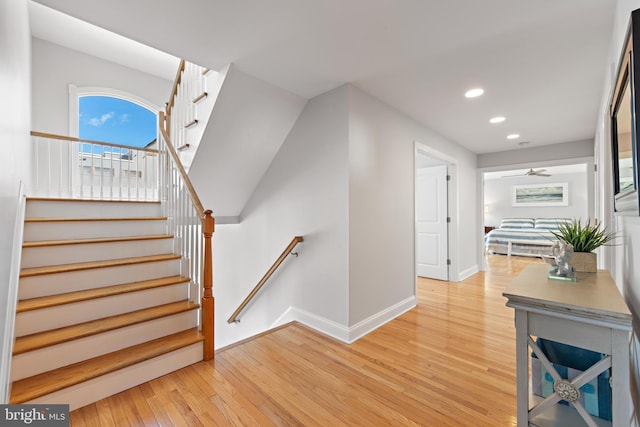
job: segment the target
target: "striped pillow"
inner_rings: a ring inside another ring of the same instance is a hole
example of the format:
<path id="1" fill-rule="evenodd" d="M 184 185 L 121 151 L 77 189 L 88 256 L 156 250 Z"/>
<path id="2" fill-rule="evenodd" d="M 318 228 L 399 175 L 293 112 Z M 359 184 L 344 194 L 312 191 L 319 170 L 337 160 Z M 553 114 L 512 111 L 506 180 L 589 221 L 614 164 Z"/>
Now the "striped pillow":
<path id="1" fill-rule="evenodd" d="M 499 228 L 504 229 L 513 229 L 517 230 L 528 229 L 534 229 L 534 219 L 530 218 L 506 218 L 502 220 Z"/>
<path id="2" fill-rule="evenodd" d="M 535 221 L 535 229 L 552 230 L 557 230 L 560 224 L 564 224 L 571 223 L 573 219 L 567 218 L 537 218 Z"/>

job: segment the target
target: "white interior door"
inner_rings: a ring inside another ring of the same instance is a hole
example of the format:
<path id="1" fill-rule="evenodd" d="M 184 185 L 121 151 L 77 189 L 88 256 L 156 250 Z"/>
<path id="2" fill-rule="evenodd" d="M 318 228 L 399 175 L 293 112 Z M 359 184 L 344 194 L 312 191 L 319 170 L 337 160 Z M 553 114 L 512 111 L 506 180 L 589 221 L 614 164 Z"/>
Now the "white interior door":
<path id="1" fill-rule="evenodd" d="M 448 280 L 448 235 L 447 212 L 447 165 L 440 165 L 418 169 L 416 183 L 416 249 L 417 271 L 418 276 L 444 280 Z"/>

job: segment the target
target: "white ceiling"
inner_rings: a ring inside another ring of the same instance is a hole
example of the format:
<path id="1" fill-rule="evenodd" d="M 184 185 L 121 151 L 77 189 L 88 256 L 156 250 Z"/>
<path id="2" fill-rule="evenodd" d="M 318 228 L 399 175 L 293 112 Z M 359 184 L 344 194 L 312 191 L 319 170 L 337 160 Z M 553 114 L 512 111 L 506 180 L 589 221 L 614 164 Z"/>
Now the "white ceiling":
<path id="1" fill-rule="evenodd" d="M 180 59 L 167 53 L 135 41 L 42 5 L 31 1 L 29 7 L 31 30 L 33 36 L 69 48 L 94 55 L 109 61 L 173 81 L 178 68 Z"/>
<path id="2" fill-rule="evenodd" d="M 345 83 L 352 83 L 475 153 L 483 153 L 515 149 L 520 141 L 530 141 L 528 147 L 593 138 L 611 37 L 615 0 L 446 0 L 245 0 L 241 1 L 195 0 L 180 2 L 169 0 L 118 0 L 102 1 L 36 0 L 41 3 L 137 41 L 213 69 L 219 69 L 231 61 L 244 72 L 308 98 L 312 97 Z M 67 31 L 78 50 L 95 49 L 77 27 L 55 28 L 55 21 L 44 21 L 34 26 L 34 36 L 52 40 Z M 476 99 L 464 99 L 464 91 L 477 86 L 485 88 L 485 95 Z M 500 125 L 490 125 L 487 120 L 496 115 L 503 115 L 508 119 Z M 512 141 L 505 140 L 508 133 L 518 133 L 522 138 Z M 118 54 L 124 50 L 121 45 L 114 51 Z"/>

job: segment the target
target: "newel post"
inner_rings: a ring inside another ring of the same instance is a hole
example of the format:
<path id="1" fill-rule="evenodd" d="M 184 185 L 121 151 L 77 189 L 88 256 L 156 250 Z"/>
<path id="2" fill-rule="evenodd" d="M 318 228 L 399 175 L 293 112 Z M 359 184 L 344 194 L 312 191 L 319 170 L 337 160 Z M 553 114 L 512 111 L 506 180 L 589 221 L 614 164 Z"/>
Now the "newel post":
<path id="1" fill-rule="evenodd" d="M 203 294 L 201 303 L 202 309 L 202 330 L 204 337 L 204 342 L 203 359 L 206 361 L 214 358 L 214 297 L 212 291 L 212 284 L 213 280 L 212 271 L 212 253 L 211 238 L 214 231 L 215 224 L 211 209 L 204 212 L 205 216 L 203 220 L 204 248 Z"/>

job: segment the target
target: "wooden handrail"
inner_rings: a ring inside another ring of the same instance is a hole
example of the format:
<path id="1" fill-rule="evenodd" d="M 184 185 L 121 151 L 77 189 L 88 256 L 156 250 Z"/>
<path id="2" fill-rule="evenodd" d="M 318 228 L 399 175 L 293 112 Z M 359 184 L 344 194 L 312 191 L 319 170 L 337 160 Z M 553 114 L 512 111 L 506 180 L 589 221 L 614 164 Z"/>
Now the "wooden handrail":
<path id="1" fill-rule="evenodd" d="M 201 217 L 203 240 L 203 266 L 202 273 L 201 322 L 204 339 L 203 352 L 203 357 L 205 361 L 213 359 L 215 354 L 214 345 L 214 298 L 212 289 L 213 275 L 212 249 L 211 240 L 215 227 L 215 221 L 210 210 L 205 210 L 182 163 L 170 137 L 171 131 L 171 118 L 176 96 L 185 70 L 185 61 L 181 59 L 170 96 L 165 112 L 159 112 L 159 129 L 162 135 L 164 142 L 188 192 L 195 209 Z"/>
<path id="2" fill-rule="evenodd" d="M 203 354 L 203 361 L 214 359 L 214 299 L 212 289 L 213 279 L 212 270 L 213 268 L 211 238 L 215 227 L 215 221 L 210 210 L 205 210 L 193 186 L 165 129 L 165 116 L 163 112 L 159 112 L 160 125 L 159 129 L 161 133 L 168 151 L 169 152 L 187 190 L 196 211 L 200 216 L 204 241 L 203 246 L 204 251 L 203 258 L 202 281 L 201 313 L 202 329 L 202 333 L 204 337 Z"/>
<path id="3" fill-rule="evenodd" d="M 170 95 L 169 101 L 167 102 L 165 111 L 167 119 L 163 126 L 168 134 L 171 134 L 171 120 L 172 111 L 179 86 L 181 82 L 183 73 L 185 69 L 186 63 L 184 59 L 181 59 Z"/>
<path id="4" fill-rule="evenodd" d="M 188 175 L 181 162 L 177 152 L 173 146 L 165 128 L 161 123 L 165 123 L 166 118 L 164 112 L 159 112 L 159 118 L 161 125 L 159 128 L 165 141 L 168 150 L 175 163 L 178 170 L 184 181 L 186 187 L 194 204 L 196 209 L 202 216 L 203 219 L 205 215 L 205 210 L 190 180 Z"/>
<path id="5" fill-rule="evenodd" d="M 175 97 L 177 93 L 182 77 L 182 74 L 185 69 L 185 61 L 186 60 L 182 59 L 179 65 L 170 96 L 166 109 L 167 115 L 169 115 L 175 101 Z"/>
<path id="6" fill-rule="evenodd" d="M 94 140 L 82 139 L 74 137 L 65 136 L 53 134 L 34 131 L 31 131 L 31 135 L 36 137 L 40 137 L 50 139 L 66 140 L 68 141 L 89 143 L 102 145 L 111 147 L 128 149 L 156 153 L 158 153 L 158 150 L 144 147 L 138 147 L 128 146 L 106 142 Z"/>
<path id="7" fill-rule="evenodd" d="M 296 245 L 304 240 L 302 236 L 295 236 L 291 242 L 258 283 L 254 288 L 238 307 L 227 321 L 229 323 L 237 322 L 237 318 L 242 311 L 260 290 L 271 276 L 278 268 L 292 251 Z"/>

